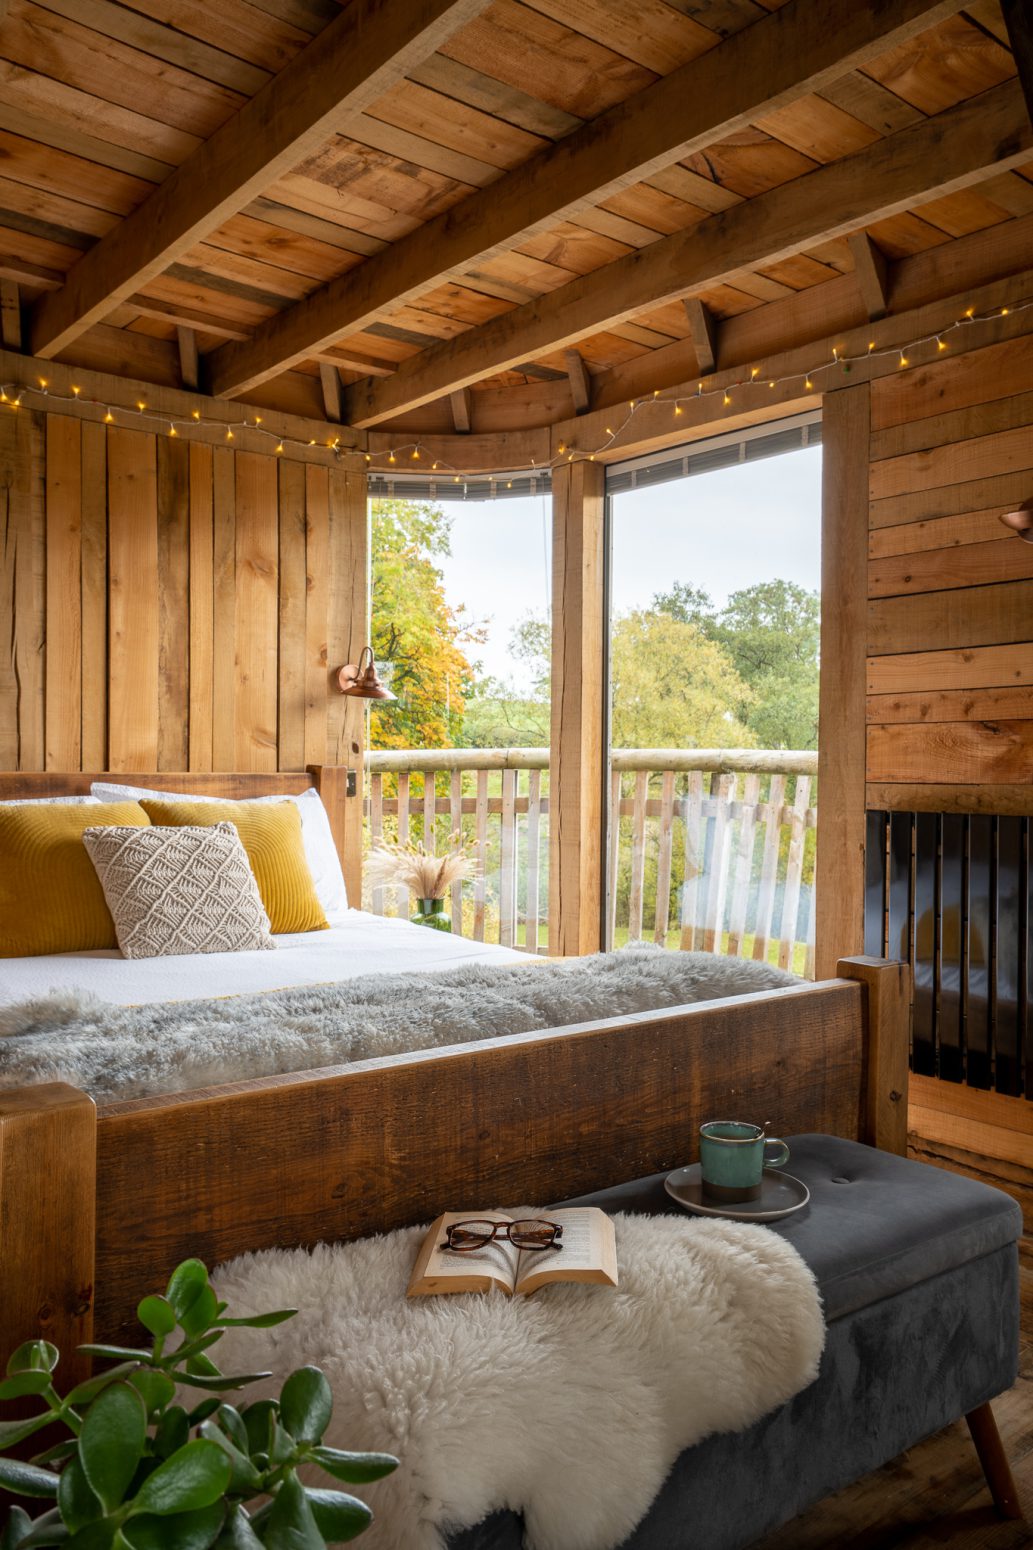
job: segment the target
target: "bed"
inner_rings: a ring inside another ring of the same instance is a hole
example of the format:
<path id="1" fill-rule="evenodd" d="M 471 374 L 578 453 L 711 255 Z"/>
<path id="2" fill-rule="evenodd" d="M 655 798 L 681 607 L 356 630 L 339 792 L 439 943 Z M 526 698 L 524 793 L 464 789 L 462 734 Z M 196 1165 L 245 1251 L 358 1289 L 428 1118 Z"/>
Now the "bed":
<path id="1" fill-rule="evenodd" d="M 214 1265 L 248 1249 L 348 1239 L 428 1219 L 445 1205 L 468 1201 L 558 1199 L 673 1167 L 689 1157 L 698 1124 L 734 1100 L 739 1111 L 769 1120 L 779 1133 L 821 1131 L 902 1151 L 905 1139 L 909 992 L 905 966 L 857 958 L 842 962 L 837 980 L 680 1007 L 153 1097 L 96 1104 L 83 1092 L 63 1082 L 0 1091 L 0 1350 L 41 1332 L 68 1352 L 78 1341 L 132 1337 L 138 1298 L 163 1283 L 171 1266 L 192 1253 Z M 309 774 L 133 775 L 137 784 L 234 797 L 301 791 L 313 781 L 322 792 L 339 848 L 351 816 L 345 771 L 315 769 Z M 85 793 L 97 776 L 48 774 L 0 776 L 0 800 Z"/>

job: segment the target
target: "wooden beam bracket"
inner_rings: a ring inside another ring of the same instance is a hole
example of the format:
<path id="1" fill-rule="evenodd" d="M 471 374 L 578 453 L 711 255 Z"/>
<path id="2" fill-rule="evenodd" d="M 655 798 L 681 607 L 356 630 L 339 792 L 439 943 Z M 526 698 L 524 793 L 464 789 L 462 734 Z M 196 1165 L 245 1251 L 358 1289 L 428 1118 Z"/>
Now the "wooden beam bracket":
<path id="1" fill-rule="evenodd" d="M 854 261 L 856 280 L 870 320 L 876 321 L 886 316 L 889 311 L 890 274 L 888 260 L 866 231 L 850 234 L 848 242 Z"/>
<path id="2" fill-rule="evenodd" d="M 592 390 L 591 379 L 580 352 L 572 348 L 563 352 L 572 396 L 575 415 L 582 415 L 592 408 Z"/>
<path id="3" fill-rule="evenodd" d="M 177 341 L 179 353 L 181 382 L 184 390 L 197 391 L 200 385 L 198 349 L 196 332 L 190 327 L 179 325 L 177 329 Z"/>
<path id="4" fill-rule="evenodd" d="M 341 424 L 343 416 L 342 382 L 337 366 L 321 361 L 319 370 L 324 406 L 327 419 L 330 423 Z"/>
<path id="5" fill-rule="evenodd" d="M 469 388 L 461 388 L 450 394 L 450 400 L 454 429 L 457 434 L 469 434 L 471 430 L 472 418 L 472 395 Z"/>
<path id="6" fill-rule="evenodd" d="M 716 370 L 718 357 L 717 323 L 704 303 L 697 298 L 684 298 L 683 304 L 690 330 L 690 335 L 696 355 L 698 375 L 709 376 Z"/>

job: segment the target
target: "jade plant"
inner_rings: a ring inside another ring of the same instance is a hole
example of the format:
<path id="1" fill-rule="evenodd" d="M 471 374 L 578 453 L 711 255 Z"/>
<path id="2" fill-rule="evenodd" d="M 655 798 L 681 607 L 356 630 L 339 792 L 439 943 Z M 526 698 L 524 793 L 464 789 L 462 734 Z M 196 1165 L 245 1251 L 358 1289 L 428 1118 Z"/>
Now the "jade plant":
<path id="1" fill-rule="evenodd" d="M 278 1399 L 262 1399 L 238 1406 L 219 1397 L 271 1376 L 267 1373 L 224 1374 L 210 1353 L 229 1326 L 269 1328 L 293 1316 L 294 1310 L 281 1310 L 246 1318 L 229 1318 L 200 1260 L 189 1259 L 172 1272 L 165 1294 L 144 1297 L 137 1316 L 152 1339 L 149 1349 L 87 1344 L 80 1351 L 113 1364 L 60 1397 L 53 1381 L 60 1352 L 44 1339 L 26 1342 L 11 1355 L 0 1389 L 0 1400 L 38 1401 L 41 1408 L 30 1417 L 0 1422 L 0 1487 L 43 1508 L 34 1519 L 21 1505 L 11 1508 L 0 1542 L 0 1550 L 66 1545 L 69 1550 L 232 1550 L 316 1550 L 355 1538 L 373 1521 L 369 1507 L 348 1492 L 310 1487 L 298 1476 L 301 1465 L 317 1465 L 332 1478 L 349 1484 L 373 1482 L 396 1468 L 398 1460 L 388 1454 L 348 1452 L 325 1446 L 322 1440 L 331 1417 L 332 1397 L 326 1377 L 317 1367 L 301 1367 L 284 1381 Z M 46 1427 L 49 1446 L 29 1462 L 6 1455 Z M 69 1435 L 53 1442 L 55 1423 Z M 196 1404 L 181 1395 L 199 1390 Z"/>

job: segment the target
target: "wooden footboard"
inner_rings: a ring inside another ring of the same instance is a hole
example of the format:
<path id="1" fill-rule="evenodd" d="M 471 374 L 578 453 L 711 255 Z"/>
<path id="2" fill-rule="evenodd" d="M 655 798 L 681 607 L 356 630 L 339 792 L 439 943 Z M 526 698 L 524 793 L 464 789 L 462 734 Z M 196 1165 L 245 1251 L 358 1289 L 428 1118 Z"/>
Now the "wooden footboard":
<path id="1" fill-rule="evenodd" d="M 78 1091 L 58 1084 L 0 1095 L 0 1355 L 41 1328 L 66 1349 L 89 1336 L 92 1285 L 94 1336 L 110 1340 L 133 1331 L 137 1299 L 162 1285 L 175 1262 L 193 1254 L 213 1265 L 245 1250 L 347 1239 L 428 1219 L 442 1209 L 553 1201 L 693 1159 L 699 1123 L 726 1113 L 769 1122 L 773 1133 L 824 1131 L 903 1151 L 907 1071 L 907 987 L 905 966 L 860 959 L 843 961 L 838 980 L 560 1029 L 517 1035 L 181 1094 L 95 1106 Z"/>

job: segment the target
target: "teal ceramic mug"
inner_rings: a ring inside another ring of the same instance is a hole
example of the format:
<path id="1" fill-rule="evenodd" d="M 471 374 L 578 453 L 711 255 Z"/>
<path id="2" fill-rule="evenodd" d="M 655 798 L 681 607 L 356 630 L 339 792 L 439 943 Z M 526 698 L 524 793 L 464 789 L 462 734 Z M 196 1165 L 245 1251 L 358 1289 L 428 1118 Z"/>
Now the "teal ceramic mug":
<path id="1" fill-rule="evenodd" d="M 789 1149 L 782 1140 L 767 1137 L 761 1127 L 746 1122 L 718 1121 L 703 1124 L 700 1128 L 700 1160 L 704 1195 L 716 1203 L 729 1204 L 751 1201 L 760 1198 L 764 1166 L 781 1167 L 789 1160 Z"/>

